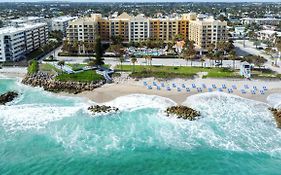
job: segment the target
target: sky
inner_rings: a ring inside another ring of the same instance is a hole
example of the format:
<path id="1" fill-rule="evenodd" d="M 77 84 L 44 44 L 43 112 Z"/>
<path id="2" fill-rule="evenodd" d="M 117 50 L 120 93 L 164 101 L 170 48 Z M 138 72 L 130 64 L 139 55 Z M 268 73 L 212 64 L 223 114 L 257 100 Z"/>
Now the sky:
<path id="1" fill-rule="evenodd" d="M 0 0 L 0 2 L 40 2 L 44 1 L 44 2 L 48 1 L 65 2 L 280 2 L 281 4 L 281 0 L 67 0 L 69 1 L 63 0 Z"/>

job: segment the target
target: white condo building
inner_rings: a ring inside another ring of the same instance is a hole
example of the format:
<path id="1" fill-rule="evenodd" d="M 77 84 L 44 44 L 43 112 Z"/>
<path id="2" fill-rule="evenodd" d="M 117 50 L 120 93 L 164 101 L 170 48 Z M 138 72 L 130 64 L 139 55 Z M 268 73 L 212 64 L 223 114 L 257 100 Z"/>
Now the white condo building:
<path id="1" fill-rule="evenodd" d="M 25 54 L 29 53 L 34 50 L 42 46 L 48 42 L 48 27 L 46 23 L 38 23 L 34 24 L 24 24 L 20 25 L 17 27 L 9 27 L 1 28 L 0 31 L 0 62 L 9 61 L 16 61 L 25 58 Z"/>
<path id="2" fill-rule="evenodd" d="M 28 17 L 23 17 L 15 19 L 9 20 L 7 23 L 8 26 L 15 26 L 28 23 L 43 23 L 48 22 L 45 20 L 47 19 L 43 17 L 31 16 L 26 16 Z"/>
<path id="3" fill-rule="evenodd" d="M 75 17 L 67 16 L 63 16 L 59 17 L 53 18 L 51 20 L 51 31 L 60 31 L 64 33 L 65 34 L 66 34 L 66 30 L 68 26 L 69 21 L 76 19 Z"/>

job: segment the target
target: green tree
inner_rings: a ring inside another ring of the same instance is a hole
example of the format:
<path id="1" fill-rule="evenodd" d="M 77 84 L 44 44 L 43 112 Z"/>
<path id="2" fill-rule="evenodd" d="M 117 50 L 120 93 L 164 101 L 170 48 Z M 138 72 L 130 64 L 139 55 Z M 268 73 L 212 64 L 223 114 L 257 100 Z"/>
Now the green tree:
<path id="1" fill-rule="evenodd" d="M 1 29 L 4 25 L 2 20 L 0 20 L 0 27 Z"/>
<path id="2" fill-rule="evenodd" d="M 135 63 L 137 62 L 137 58 L 133 57 L 132 56 L 131 61 L 133 65 L 133 72 L 135 72 Z"/>
<path id="3" fill-rule="evenodd" d="M 103 54 L 103 50 L 102 46 L 101 39 L 100 37 L 97 37 L 95 43 L 95 48 L 96 60 L 96 64 L 99 65 L 99 66 L 104 64 L 104 59 L 102 58 Z"/>
<path id="4" fill-rule="evenodd" d="M 125 59 L 123 55 L 119 57 L 120 67 L 121 65 L 121 72 L 123 69 L 123 64 L 125 61 Z"/>
<path id="5" fill-rule="evenodd" d="M 196 55 L 195 47 L 194 46 L 194 42 L 192 41 L 188 41 L 186 47 L 182 52 L 182 55 L 183 59 L 187 61 L 187 63 L 190 59 L 191 63 L 191 67 L 192 66 L 192 62 Z"/>
<path id="6" fill-rule="evenodd" d="M 60 67 L 62 70 L 62 68 L 65 64 L 65 62 L 66 61 L 62 60 L 57 63 Z"/>
<path id="7" fill-rule="evenodd" d="M 233 62 L 233 68 L 235 71 L 235 61 L 237 57 L 235 50 L 232 50 L 231 52 L 230 50 L 229 57 Z"/>
<path id="8" fill-rule="evenodd" d="M 123 43 L 123 39 L 122 36 L 116 35 L 118 36 L 112 36 L 111 39 L 113 45 L 122 44 Z"/>

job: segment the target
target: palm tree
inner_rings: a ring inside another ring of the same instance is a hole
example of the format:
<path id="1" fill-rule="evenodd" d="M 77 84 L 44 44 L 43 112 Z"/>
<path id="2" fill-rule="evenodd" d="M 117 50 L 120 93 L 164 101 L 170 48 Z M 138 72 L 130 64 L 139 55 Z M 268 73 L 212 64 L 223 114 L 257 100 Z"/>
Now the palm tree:
<path id="1" fill-rule="evenodd" d="M 63 60 L 61 62 L 60 60 L 57 64 L 61 67 L 62 70 L 62 68 L 65 64 L 65 61 Z"/>
<path id="2" fill-rule="evenodd" d="M 234 50 L 229 53 L 229 57 L 232 61 L 233 59 L 233 68 L 235 71 L 235 64 L 236 56 L 236 52 Z"/>
<path id="3" fill-rule="evenodd" d="M 121 67 L 121 72 L 122 70 L 122 65 L 124 61 L 125 63 L 125 59 L 124 56 L 120 56 L 119 59 Z"/>
<path id="4" fill-rule="evenodd" d="M 204 66 L 203 65 L 206 59 L 206 56 L 204 54 L 203 57 L 202 55 L 200 59 L 201 65 L 202 69 Z"/>
<path id="5" fill-rule="evenodd" d="M 150 55 L 146 55 L 145 58 L 146 62 L 148 65 L 152 65 L 152 57 Z"/>
<path id="6" fill-rule="evenodd" d="M 133 73 L 135 70 L 135 63 L 137 62 L 137 58 L 133 57 L 132 56 L 131 61 L 133 64 Z"/>
<path id="7" fill-rule="evenodd" d="M 191 67 L 192 65 L 192 61 L 194 58 L 196 54 L 196 51 L 192 48 L 188 47 L 184 49 L 182 53 L 182 55 L 183 59 L 187 61 L 187 64 L 190 59 L 191 62 Z"/>
<path id="8" fill-rule="evenodd" d="M 92 67 L 96 65 L 96 60 L 92 59 L 89 59 L 88 63 L 86 64 L 90 67 Z"/>

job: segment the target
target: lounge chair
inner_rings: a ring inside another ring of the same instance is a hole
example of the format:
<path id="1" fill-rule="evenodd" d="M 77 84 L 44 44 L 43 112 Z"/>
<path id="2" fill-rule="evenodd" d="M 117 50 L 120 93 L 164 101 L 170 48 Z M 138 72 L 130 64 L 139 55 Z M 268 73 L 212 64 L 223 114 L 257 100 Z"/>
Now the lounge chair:
<path id="1" fill-rule="evenodd" d="M 263 86 L 263 90 L 266 91 L 268 90 L 266 86 Z"/>
<path id="2" fill-rule="evenodd" d="M 176 88 L 176 84 L 174 83 L 173 82 L 172 87 Z"/>
<path id="3" fill-rule="evenodd" d="M 167 91 L 171 91 L 171 88 L 169 87 L 166 88 Z"/>
<path id="4" fill-rule="evenodd" d="M 177 89 L 178 92 L 181 92 L 181 88 L 179 86 Z"/>
<path id="5" fill-rule="evenodd" d="M 218 88 L 219 93 L 220 92 L 223 92 L 223 89 L 222 88 Z"/>
<path id="6" fill-rule="evenodd" d="M 208 88 L 208 92 L 212 92 L 212 88 Z"/>
<path id="7" fill-rule="evenodd" d="M 192 88 L 196 88 L 196 86 L 193 82 L 192 87 Z"/>
<path id="8" fill-rule="evenodd" d="M 246 89 L 249 89 L 249 86 L 248 85 L 244 85 L 245 90 Z"/>
<path id="9" fill-rule="evenodd" d="M 258 90 L 256 86 L 253 86 L 253 88 L 256 92 Z"/>
<path id="10" fill-rule="evenodd" d="M 255 90 L 251 90 L 251 94 L 254 95 L 256 94 Z"/>
<path id="11" fill-rule="evenodd" d="M 201 88 L 197 88 L 197 92 L 202 92 L 202 89 Z"/>
<path id="12" fill-rule="evenodd" d="M 186 91 L 189 92 L 190 92 L 190 88 L 186 88 Z"/>
<path id="13" fill-rule="evenodd" d="M 264 90 L 260 90 L 260 94 L 263 95 L 265 94 Z"/>
<path id="14" fill-rule="evenodd" d="M 206 86 L 205 84 L 204 84 L 202 84 L 202 88 L 204 88 L 205 90 Z"/>
<path id="15" fill-rule="evenodd" d="M 228 89 L 228 93 L 233 93 L 233 90 L 232 89 Z"/>
<path id="16" fill-rule="evenodd" d="M 182 88 L 185 88 L 185 84 L 182 84 Z"/>
<path id="17" fill-rule="evenodd" d="M 237 89 L 237 86 L 236 85 L 232 85 L 233 90 L 234 89 Z"/>
<path id="18" fill-rule="evenodd" d="M 222 84 L 222 88 L 225 89 L 226 89 L 226 85 L 224 84 Z"/>
<path id="19" fill-rule="evenodd" d="M 243 89 L 241 89 L 241 92 L 242 94 L 246 94 L 246 91 Z"/>
<path id="20" fill-rule="evenodd" d="M 215 84 L 212 84 L 212 88 L 216 89 L 217 88 Z"/>

